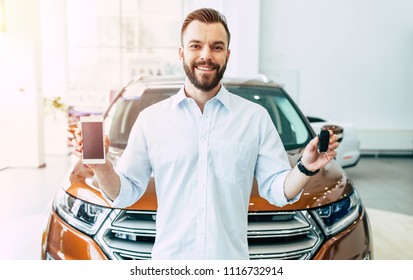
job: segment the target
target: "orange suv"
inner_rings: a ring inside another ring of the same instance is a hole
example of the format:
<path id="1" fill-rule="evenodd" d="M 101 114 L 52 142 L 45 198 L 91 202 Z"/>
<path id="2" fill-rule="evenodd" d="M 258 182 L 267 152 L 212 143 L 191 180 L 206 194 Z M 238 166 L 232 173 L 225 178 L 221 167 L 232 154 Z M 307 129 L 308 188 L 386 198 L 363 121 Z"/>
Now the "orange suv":
<path id="1" fill-rule="evenodd" d="M 308 182 L 299 201 L 281 208 L 270 204 L 259 196 L 255 181 L 250 199 L 248 218 L 248 238 L 250 259 L 372 259 L 372 237 L 366 210 L 352 182 L 337 162 L 332 161 Z M 123 209 L 110 207 L 100 193 L 98 184 L 88 169 L 77 160 L 64 180 L 62 186 L 55 196 L 46 227 L 43 232 L 41 257 L 48 260 L 61 259 L 116 259 L 127 260 L 150 259 L 152 247 L 155 239 L 157 202 L 154 181 L 150 180 L 148 188 L 143 197 L 130 207 Z M 228 80 L 222 82 L 229 91 L 264 106 L 268 111 L 279 133 L 289 157 L 292 167 L 296 163 L 306 145 L 315 135 L 308 121 L 284 89 L 276 84 L 254 80 Z M 108 156 L 114 165 L 126 146 L 131 128 L 141 110 L 176 93 L 183 84 L 183 80 L 175 78 L 149 78 L 136 81 L 124 88 L 115 98 L 104 115 L 111 143 Z"/>

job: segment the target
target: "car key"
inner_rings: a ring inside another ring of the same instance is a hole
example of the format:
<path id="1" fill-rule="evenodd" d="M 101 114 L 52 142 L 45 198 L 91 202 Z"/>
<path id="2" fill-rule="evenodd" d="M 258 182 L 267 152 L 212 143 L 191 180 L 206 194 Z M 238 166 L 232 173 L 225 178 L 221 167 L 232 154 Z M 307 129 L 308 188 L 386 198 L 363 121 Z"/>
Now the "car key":
<path id="1" fill-rule="evenodd" d="M 330 132 L 327 130 L 321 130 L 319 133 L 318 138 L 319 136 L 318 149 L 319 153 L 323 153 L 327 152 L 329 144 Z"/>

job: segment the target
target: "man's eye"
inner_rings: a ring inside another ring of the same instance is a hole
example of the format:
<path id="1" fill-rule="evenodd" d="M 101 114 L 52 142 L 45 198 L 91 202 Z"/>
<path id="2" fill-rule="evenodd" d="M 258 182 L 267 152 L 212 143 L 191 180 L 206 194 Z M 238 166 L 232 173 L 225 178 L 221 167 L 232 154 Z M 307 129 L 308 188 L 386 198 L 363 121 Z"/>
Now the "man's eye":
<path id="1" fill-rule="evenodd" d="M 215 45 L 214 50 L 219 51 L 221 51 L 225 49 L 221 46 L 216 46 Z"/>

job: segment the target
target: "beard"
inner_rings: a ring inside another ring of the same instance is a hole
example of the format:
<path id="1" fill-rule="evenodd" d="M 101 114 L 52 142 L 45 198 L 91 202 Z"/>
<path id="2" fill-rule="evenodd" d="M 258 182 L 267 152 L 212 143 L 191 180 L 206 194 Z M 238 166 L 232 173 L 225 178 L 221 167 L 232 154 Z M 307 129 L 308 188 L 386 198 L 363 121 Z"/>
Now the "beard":
<path id="1" fill-rule="evenodd" d="M 217 64 L 210 62 L 200 62 L 192 64 L 191 67 L 187 65 L 184 60 L 183 67 L 186 75 L 192 84 L 198 89 L 205 92 L 211 91 L 213 89 L 219 84 L 223 77 L 224 73 L 226 69 L 227 63 L 226 63 L 221 67 Z M 206 74 L 202 74 L 199 78 L 195 74 L 195 68 L 198 66 L 203 66 L 214 67 L 216 72 L 212 77 Z"/>

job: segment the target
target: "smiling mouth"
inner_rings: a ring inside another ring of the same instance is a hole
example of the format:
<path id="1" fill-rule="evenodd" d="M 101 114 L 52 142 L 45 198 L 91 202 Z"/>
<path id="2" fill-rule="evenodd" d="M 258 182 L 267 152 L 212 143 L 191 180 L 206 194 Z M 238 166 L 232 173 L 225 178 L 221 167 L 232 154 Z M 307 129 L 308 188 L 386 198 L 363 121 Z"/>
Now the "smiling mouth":
<path id="1" fill-rule="evenodd" d="M 197 66 L 196 69 L 203 71 L 211 71 L 215 69 L 215 67 L 209 67 Z"/>
<path id="2" fill-rule="evenodd" d="M 195 67 L 197 70 L 204 71 L 212 71 L 218 68 L 217 65 L 209 63 L 199 63 L 201 64 L 196 64 Z"/>

